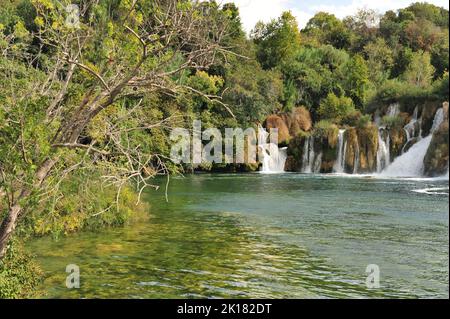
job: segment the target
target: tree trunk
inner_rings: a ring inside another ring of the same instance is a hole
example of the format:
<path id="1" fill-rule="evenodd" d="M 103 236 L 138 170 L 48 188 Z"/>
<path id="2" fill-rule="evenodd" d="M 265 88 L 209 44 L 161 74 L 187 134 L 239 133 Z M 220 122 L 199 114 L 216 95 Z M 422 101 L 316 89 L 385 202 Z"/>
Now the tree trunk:
<path id="1" fill-rule="evenodd" d="M 9 209 L 8 214 L 2 222 L 0 226 L 0 259 L 2 259 L 6 253 L 9 241 L 16 227 L 18 218 L 22 213 L 24 209 L 21 205 L 21 201 L 26 201 L 31 194 L 33 190 L 39 188 L 42 184 L 44 180 L 49 174 L 51 170 L 55 164 L 58 160 L 58 158 L 50 158 L 45 160 L 38 170 L 36 171 L 35 178 L 35 182 L 32 188 L 23 188 L 20 194 Z"/>
<path id="2" fill-rule="evenodd" d="M 7 216 L 3 222 L 0 228 L 0 260 L 6 253 L 7 249 L 7 245 L 16 225 L 18 216 L 19 216 L 23 208 L 19 204 L 15 204 L 10 208 Z"/>

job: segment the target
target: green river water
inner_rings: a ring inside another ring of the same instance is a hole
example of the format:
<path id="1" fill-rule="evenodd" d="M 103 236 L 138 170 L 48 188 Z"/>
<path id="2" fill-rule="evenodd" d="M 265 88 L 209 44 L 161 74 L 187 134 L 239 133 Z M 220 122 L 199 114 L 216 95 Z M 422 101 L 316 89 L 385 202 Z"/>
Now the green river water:
<path id="1" fill-rule="evenodd" d="M 146 193 L 144 198 L 150 205 L 150 220 L 121 228 L 79 233 L 55 240 L 51 238 L 41 238 L 29 243 L 29 248 L 36 256 L 44 271 L 43 297 L 50 298 L 305 298 L 449 298 L 449 249 L 448 180 L 424 179 L 385 179 L 350 176 L 288 174 L 270 175 L 250 174 L 197 175 L 171 179 L 168 190 L 169 202 L 165 201 L 164 188 Z M 78 290 L 65 287 L 66 267 L 69 263 L 80 266 L 81 286 Z M 370 289 L 366 288 L 366 266 L 374 263 L 380 268 L 380 288 Z"/>

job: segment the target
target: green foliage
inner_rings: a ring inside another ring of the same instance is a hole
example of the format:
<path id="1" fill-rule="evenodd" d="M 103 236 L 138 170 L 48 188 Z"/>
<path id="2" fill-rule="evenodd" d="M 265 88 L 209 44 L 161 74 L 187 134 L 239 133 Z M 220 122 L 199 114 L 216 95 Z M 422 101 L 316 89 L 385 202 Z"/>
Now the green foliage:
<path id="1" fill-rule="evenodd" d="M 420 51 L 413 53 L 411 61 L 402 76 L 403 79 L 410 84 L 423 88 L 426 88 L 430 86 L 434 75 L 435 69 L 431 64 L 431 57 L 429 53 Z"/>
<path id="2" fill-rule="evenodd" d="M 364 128 L 368 127 L 371 123 L 371 116 L 368 114 L 364 114 L 366 115 L 362 115 L 357 119 L 355 127 L 356 126 L 358 128 Z"/>
<path id="3" fill-rule="evenodd" d="M 351 35 L 349 31 L 341 20 L 337 19 L 334 15 L 324 12 L 319 12 L 312 18 L 308 22 L 306 26 L 301 32 L 310 40 L 312 44 L 328 44 L 340 49 L 348 47 L 350 44 L 350 39 Z"/>
<path id="4" fill-rule="evenodd" d="M 345 96 L 337 96 L 333 93 L 329 93 L 326 98 L 322 100 L 318 110 L 318 114 L 321 119 L 328 119 L 332 120 L 337 123 L 340 123 L 342 119 L 347 117 L 347 116 L 355 111 L 355 108 L 352 99 Z"/>
<path id="5" fill-rule="evenodd" d="M 374 84 L 378 85 L 382 83 L 389 78 L 391 69 L 393 67 L 394 59 L 392 49 L 388 46 L 383 38 L 377 38 L 375 41 L 368 44 L 364 47 L 364 52 L 367 57 L 367 65 L 369 73 L 370 78 Z"/>
<path id="6" fill-rule="evenodd" d="M 405 122 L 403 117 L 399 116 L 389 116 L 387 115 L 383 117 L 381 121 L 382 125 L 383 125 L 389 128 L 401 128 L 404 126 Z"/>
<path id="7" fill-rule="evenodd" d="M 271 69 L 288 60 L 296 51 L 300 45 L 300 34 L 297 21 L 291 12 L 284 12 L 278 20 L 273 20 L 267 24 L 260 22 L 258 23 L 252 33 L 252 37 L 257 47 L 257 56 L 260 63 L 264 69 Z"/>
<path id="8" fill-rule="evenodd" d="M 367 92 L 369 84 L 369 72 L 368 67 L 364 59 L 359 55 L 354 55 L 347 63 L 344 67 L 344 75 L 345 91 L 348 96 L 351 97 L 356 107 L 362 109 L 366 102 Z"/>
<path id="9" fill-rule="evenodd" d="M 24 251 L 22 245 L 16 241 L 12 241 L 9 246 L 6 254 L 4 258 L 0 260 L 0 299 L 6 299 L 27 298 L 34 297 L 36 292 L 36 287 L 41 280 L 42 273 L 30 254 Z"/>

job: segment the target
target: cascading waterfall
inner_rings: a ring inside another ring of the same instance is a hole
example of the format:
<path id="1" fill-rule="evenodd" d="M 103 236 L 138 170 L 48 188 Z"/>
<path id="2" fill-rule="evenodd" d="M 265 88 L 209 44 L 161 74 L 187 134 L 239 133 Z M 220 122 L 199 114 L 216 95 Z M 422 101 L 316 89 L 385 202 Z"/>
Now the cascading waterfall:
<path id="1" fill-rule="evenodd" d="M 317 154 L 315 153 L 314 148 L 314 138 L 315 137 L 311 136 L 305 140 L 302 159 L 302 172 L 305 173 L 319 173 L 320 171 L 321 166 L 322 162 L 322 154 L 321 152 Z"/>
<path id="2" fill-rule="evenodd" d="M 302 161 L 302 172 L 307 173 L 307 171 L 306 171 L 309 166 L 309 144 L 310 138 L 306 138 L 304 143 Z"/>
<path id="3" fill-rule="evenodd" d="M 379 173 L 390 164 L 390 139 L 389 132 L 386 131 L 385 128 L 381 127 L 378 131 L 378 146 L 377 155 L 376 160 L 377 158 L 377 172 Z M 385 134 L 387 139 L 383 139 L 383 134 Z"/>
<path id="4" fill-rule="evenodd" d="M 258 131 L 258 147 L 260 148 L 262 156 L 262 164 L 261 173 L 280 173 L 284 172 L 285 163 L 287 158 L 287 147 L 279 148 L 277 144 L 271 143 L 267 141 L 269 134 L 262 126 L 259 126 Z"/>
<path id="5" fill-rule="evenodd" d="M 418 108 L 416 105 L 416 108 L 414 110 L 413 115 L 409 123 L 404 126 L 404 130 L 407 136 L 407 142 L 409 142 L 412 138 L 416 136 L 416 123 L 418 123 Z"/>
<path id="6" fill-rule="evenodd" d="M 394 162 L 385 169 L 380 175 L 386 176 L 405 177 L 410 177 L 421 176 L 423 172 L 423 161 L 429 146 L 431 142 L 432 136 L 434 131 L 437 130 L 443 121 L 444 116 L 444 112 L 441 107 L 436 113 L 434 119 L 432 127 L 429 135 L 416 143 L 406 152 L 394 160 Z"/>
<path id="7" fill-rule="evenodd" d="M 322 162 L 322 152 L 320 152 L 316 157 L 314 161 L 313 167 L 312 169 L 313 173 L 320 173 L 321 166 Z"/>
<path id="8" fill-rule="evenodd" d="M 443 108 L 441 108 L 436 111 L 435 116 L 434 118 L 432 127 L 430 133 L 431 134 L 439 128 L 439 127 L 442 123 L 444 119 L 444 112 Z"/>
<path id="9" fill-rule="evenodd" d="M 343 173 L 345 170 L 345 164 L 346 146 L 345 135 L 345 131 L 344 129 L 340 129 L 338 135 L 338 139 L 337 158 L 335 163 L 333 167 L 333 171 L 336 173 Z"/>
<path id="10" fill-rule="evenodd" d="M 358 142 L 356 145 L 355 151 L 354 166 L 353 170 L 353 174 L 357 174 L 359 166 L 360 160 L 360 150 Z"/>
<path id="11" fill-rule="evenodd" d="M 400 107 L 399 103 L 396 103 L 389 105 L 388 109 L 386 113 L 387 116 L 393 117 L 397 116 L 400 112 Z"/>

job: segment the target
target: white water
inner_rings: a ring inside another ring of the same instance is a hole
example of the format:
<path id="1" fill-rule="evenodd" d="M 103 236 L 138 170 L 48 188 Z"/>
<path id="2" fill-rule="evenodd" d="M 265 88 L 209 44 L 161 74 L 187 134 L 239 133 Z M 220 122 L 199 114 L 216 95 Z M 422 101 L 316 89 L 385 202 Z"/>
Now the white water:
<path id="1" fill-rule="evenodd" d="M 287 158 L 287 147 L 279 148 L 277 144 L 268 142 L 269 133 L 261 126 L 258 129 L 258 145 L 261 151 L 262 157 L 262 162 L 261 173 L 280 173 L 284 172 L 285 163 Z"/>
<path id="2" fill-rule="evenodd" d="M 357 174 L 360 162 L 360 152 L 359 143 L 357 143 L 356 146 L 355 151 L 354 166 L 353 170 L 353 174 Z"/>
<path id="3" fill-rule="evenodd" d="M 313 169 L 314 155 L 315 157 L 314 150 L 314 138 L 315 137 L 311 136 L 304 140 L 306 141 L 305 142 L 303 151 L 302 166 L 302 172 L 305 173 L 312 173 Z"/>
<path id="4" fill-rule="evenodd" d="M 404 126 L 404 130 L 407 136 L 407 142 L 409 142 L 412 138 L 416 137 L 416 123 L 419 121 L 419 126 L 420 128 L 420 120 L 419 120 L 418 119 L 418 108 L 416 105 L 416 107 L 414 110 L 413 115 L 409 123 Z M 404 144 L 407 145 L 407 143 Z M 419 136 L 420 138 L 420 133 Z"/>
<path id="5" fill-rule="evenodd" d="M 443 108 L 441 108 L 437 110 L 434 118 L 432 127 L 430 133 L 431 134 L 437 130 L 442 123 L 444 119 L 444 112 Z"/>
<path id="6" fill-rule="evenodd" d="M 386 167 L 390 164 L 390 137 L 388 132 L 386 132 L 386 140 L 384 140 L 382 135 L 384 131 L 384 128 L 380 128 L 378 132 L 378 140 L 377 161 L 377 172 L 379 173 Z"/>
<path id="7" fill-rule="evenodd" d="M 315 154 L 314 147 L 314 138 L 315 137 L 311 136 L 305 140 L 302 159 L 302 173 L 319 173 L 320 171 L 321 166 L 322 162 L 322 153 Z"/>
<path id="8" fill-rule="evenodd" d="M 321 166 L 322 162 L 322 152 L 320 152 L 316 157 L 314 161 L 312 171 L 313 169 L 313 173 L 320 173 Z"/>
<path id="9" fill-rule="evenodd" d="M 338 173 L 343 173 L 345 169 L 344 165 L 345 163 L 346 148 L 345 135 L 344 136 L 345 132 L 344 128 L 339 130 L 338 138 L 337 159 L 333 167 L 333 172 Z"/>
<path id="10" fill-rule="evenodd" d="M 444 114 L 442 107 L 436 112 L 433 123 L 432 128 L 429 135 L 416 143 L 405 153 L 395 159 L 393 163 L 384 170 L 381 174 L 383 176 L 409 177 L 420 176 L 423 174 L 423 168 L 424 166 L 423 161 L 431 141 L 433 133 L 441 124 L 443 122 Z"/>
<path id="11" fill-rule="evenodd" d="M 397 116 L 400 112 L 400 105 L 398 103 L 394 103 L 394 104 L 389 105 L 388 109 L 386 113 L 386 115 L 392 117 Z"/>

